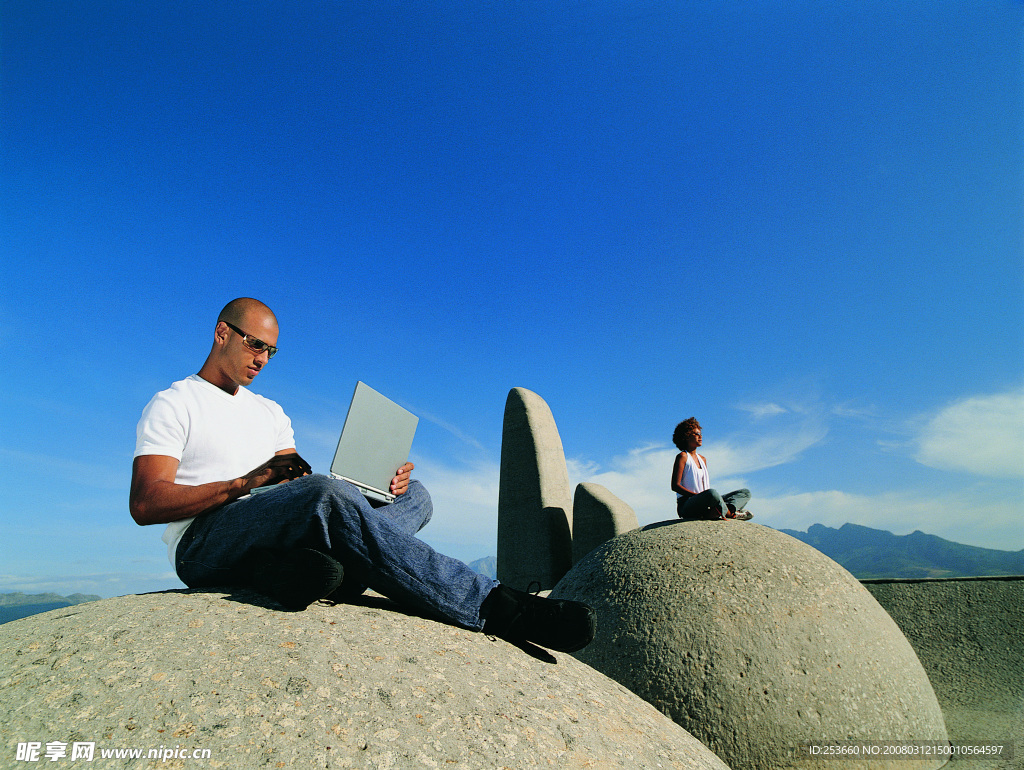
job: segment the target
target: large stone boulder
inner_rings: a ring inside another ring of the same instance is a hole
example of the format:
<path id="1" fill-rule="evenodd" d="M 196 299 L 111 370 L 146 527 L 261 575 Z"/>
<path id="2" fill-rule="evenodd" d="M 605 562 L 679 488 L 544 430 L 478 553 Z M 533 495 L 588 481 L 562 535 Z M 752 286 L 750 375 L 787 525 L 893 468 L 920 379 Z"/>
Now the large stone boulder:
<path id="1" fill-rule="evenodd" d="M 550 595 L 586 601 L 598 611 L 598 637 L 576 657 L 615 679 L 660 709 L 736 768 L 882 767 L 887 764 L 838 761 L 812 761 L 797 748 L 804 742 L 845 741 L 947 741 L 947 733 L 934 691 L 915 653 L 895 623 L 851 574 L 816 550 L 780 532 L 751 523 L 727 521 L 673 521 L 623 534 L 593 551 L 564 577 Z M 920 761 L 898 760 L 891 765 L 902 769 L 940 767 L 945 760 L 931 756 Z"/>
<path id="2" fill-rule="evenodd" d="M 508 395 L 504 412 L 499 484 L 497 549 L 497 576 L 501 583 L 526 591 L 535 583 L 543 590 L 550 590 L 572 565 L 572 502 L 563 446 L 550 408 L 539 395 L 524 388 L 513 388 Z"/>
<path id="3" fill-rule="evenodd" d="M 632 508 L 602 485 L 594 483 L 579 483 L 576 488 L 573 503 L 573 563 L 581 560 L 595 548 L 614 537 L 638 528 L 638 519 Z"/>
<path id="4" fill-rule="evenodd" d="M 552 656 L 535 648 L 532 655 L 502 641 L 404 613 L 382 597 L 365 596 L 359 605 L 313 606 L 301 613 L 283 613 L 254 593 L 173 591 L 105 600 L 46 613 L 0 626 L 0 725 L 6 767 L 15 760 L 18 744 L 62 742 L 69 763 L 75 743 L 92 743 L 97 764 L 104 749 L 157 751 L 150 761 L 121 761 L 118 766 L 174 768 L 197 767 L 192 751 L 209 752 L 199 764 L 211 768 L 521 768 L 525 767 L 676 768 L 726 770 L 720 760 L 680 727 L 620 685 L 566 655 Z"/>

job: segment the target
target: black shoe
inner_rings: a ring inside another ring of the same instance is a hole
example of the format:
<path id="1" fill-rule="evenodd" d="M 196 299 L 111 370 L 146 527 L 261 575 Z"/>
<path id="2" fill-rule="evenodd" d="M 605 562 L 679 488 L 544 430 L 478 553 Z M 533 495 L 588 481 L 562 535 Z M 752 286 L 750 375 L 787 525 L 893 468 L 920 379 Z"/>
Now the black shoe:
<path id="1" fill-rule="evenodd" d="M 335 604 L 348 603 L 354 602 L 365 593 L 367 587 L 354 577 L 352 573 L 348 572 L 338 588 L 324 599 Z"/>
<path id="2" fill-rule="evenodd" d="M 342 583 L 344 572 L 341 564 L 326 554 L 310 549 L 297 549 L 283 552 L 260 552 L 253 557 L 249 565 L 250 574 L 248 584 L 255 590 L 273 599 L 289 610 L 299 611 L 334 592 Z"/>
<path id="3" fill-rule="evenodd" d="M 513 589 L 499 584 L 487 597 L 482 608 L 485 618 L 484 633 L 515 643 L 526 641 L 557 651 L 572 652 L 582 649 L 592 641 L 596 632 L 596 613 L 590 606 L 575 601 L 547 598 Z"/>

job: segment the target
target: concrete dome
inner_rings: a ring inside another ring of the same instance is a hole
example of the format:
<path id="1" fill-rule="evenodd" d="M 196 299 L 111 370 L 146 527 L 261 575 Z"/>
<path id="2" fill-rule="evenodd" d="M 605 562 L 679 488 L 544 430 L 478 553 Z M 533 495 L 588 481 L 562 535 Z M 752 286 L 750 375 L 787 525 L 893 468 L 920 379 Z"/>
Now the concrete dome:
<path id="1" fill-rule="evenodd" d="M 722 761 L 676 724 L 622 686 L 567 655 L 536 651 L 533 656 L 503 641 L 404 613 L 382 597 L 367 596 L 360 605 L 314 606 L 297 613 L 280 612 L 256 594 L 182 591 L 115 598 L 59 610 L 0 625 L 0 706 L 4 756 L 13 761 L 18 744 L 64 742 L 69 762 L 75 742 L 93 743 L 97 761 L 103 748 L 180 751 L 169 763 L 150 761 L 145 767 L 298 768 L 518 768 L 527 767 L 728 770 Z M 201 763 L 190 760 L 194 750 L 211 752 Z"/>
<path id="2" fill-rule="evenodd" d="M 746 522 L 672 521 L 623 534 L 591 552 L 558 583 L 551 595 L 585 601 L 598 610 L 598 637 L 575 656 L 642 696 L 712 749 L 730 766 L 738 768 L 815 767 L 794 749 L 804 741 L 947 741 L 947 736 L 939 704 L 919 660 L 899 628 L 861 584 L 843 568 L 813 548 L 775 530 Z M 920 762 L 901 759 L 892 765 L 903 769 L 940 767 L 945 760 L 930 758 Z M 819 765 L 830 770 L 867 765 L 828 759 Z"/>

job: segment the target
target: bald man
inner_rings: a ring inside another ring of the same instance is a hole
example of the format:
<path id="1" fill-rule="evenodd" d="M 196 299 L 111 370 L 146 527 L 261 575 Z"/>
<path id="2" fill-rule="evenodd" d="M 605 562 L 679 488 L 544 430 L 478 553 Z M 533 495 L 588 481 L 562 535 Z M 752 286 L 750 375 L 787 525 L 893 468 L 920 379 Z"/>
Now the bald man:
<path id="1" fill-rule="evenodd" d="M 342 599 L 368 587 L 403 604 L 468 629 L 480 631 L 517 643 L 530 642 L 568 653 L 582 648 L 593 639 L 596 623 L 594 610 L 581 603 L 543 598 L 509 588 L 436 551 L 414 536 L 431 518 L 432 506 L 427 490 L 411 477 L 411 462 L 399 469 L 390 485 L 396 501 L 376 508 L 350 483 L 314 473 L 297 452 L 290 420 L 278 404 L 247 389 L 277 351 L 278 321 L 271 309 L 256 299 L 240 298 L 228 303 L 217 318 L 211 351 L 199 372 L 158 393 L 146 407 L 138 426 L 129 503 L 131 514 L 139 525 L 167 524 L 163 538 L 176 573 L 188 587 L 241 586 L 256 589 L 291 610 L 300 610 L 321 598 Z M 276 488 L 251 496 L 253 488 L 270 485 Z"/>

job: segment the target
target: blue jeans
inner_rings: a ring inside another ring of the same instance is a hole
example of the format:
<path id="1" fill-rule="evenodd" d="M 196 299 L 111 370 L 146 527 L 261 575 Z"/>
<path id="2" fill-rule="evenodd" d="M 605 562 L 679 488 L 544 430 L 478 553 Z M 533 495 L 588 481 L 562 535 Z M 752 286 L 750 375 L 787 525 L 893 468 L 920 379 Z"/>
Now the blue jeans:
<path id="1" fill-rule="evenodd" d="M 723 496 L 716 490 L 712 488 L 686 498 L 677 498 L 677 511 L 680 518 L 687 519 L 717 519 L 723 517 L 730 507 L 736 511 L 741 511 L 750 499 L 751 495 L 748 489 L 742 489 L 731 492 Z"/>
<path id="2" fill-rule="evenodd" d="M 396 601 L 472 630 L 482 630 L 481 604 L 498 582 L 478 573 L 460 561 L 437 552 L 414 536 L 430 519 L 433 507 L 426 489 L 416 480 L 392 503 L 375 509 L 352 484 L 321 475 L 310 475 L 293 480 L 267 492 L 243 498 L 197 517 L 185 532 L 176 550 L 176 572 L 189 587 L 208 587 L 239 584 L 244 578 L 243 560 L 255 550 L 309 548 L 330 555 L 343 565 L 347 581 L 354 580 Z"/>

